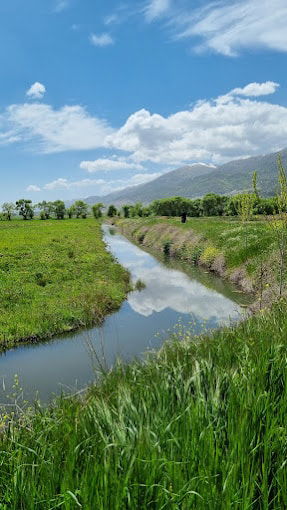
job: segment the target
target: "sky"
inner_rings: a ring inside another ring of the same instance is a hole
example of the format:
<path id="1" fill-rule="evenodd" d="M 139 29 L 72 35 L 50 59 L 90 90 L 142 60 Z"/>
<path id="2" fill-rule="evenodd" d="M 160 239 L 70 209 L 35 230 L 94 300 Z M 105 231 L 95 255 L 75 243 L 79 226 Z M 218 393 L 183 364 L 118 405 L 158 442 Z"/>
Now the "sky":
<path id="1" fill-rule="evenodd" d="M 0 203 L 28 197 L 34 201 L 81 198 L 93 195 L 102 195 L 129 186 L 147 182 L 166 172 L 183 165 L 201 162 L 216 166 L 233 159 L 268 153 L 287 147 L 287 89 L 286 74 L 287 52 L 287 0 L 97 0 L 11 0 L 0 4 L 0 170 L 1 174 Z"/>

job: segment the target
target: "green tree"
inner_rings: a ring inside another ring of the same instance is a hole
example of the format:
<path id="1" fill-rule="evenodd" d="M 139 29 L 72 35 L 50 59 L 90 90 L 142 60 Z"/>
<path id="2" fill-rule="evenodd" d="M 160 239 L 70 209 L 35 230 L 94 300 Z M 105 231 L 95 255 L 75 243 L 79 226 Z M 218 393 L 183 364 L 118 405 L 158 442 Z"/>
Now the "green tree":
<path id="1" fill-rule="evenodd" d="M 207 194 L 203 197 L 201 202 L 202 210 L 204 216 L 222 216 L 223 214 L 228 200 L 226 196 L 222 195 L 218 195 L 213 193 L 208 193 L 210 194 Z"/>
<path id="2" fill-rule="evenodd" d="M 103 203 L 97 203 L 93 205 L 92 208 L 93 215 L 95 219 L 98 219 L 102 217 L 102 213 Z"/>
<path id="3" fill-rule="evenodd" d="M 130 212 L 131 206 L 127 204 L 126 204 L 122 206 L 122 209 L 124 218 L 129 218 L 130 216 Z"/>
<path id="4" fill-rule="evenodd" d="M 19 199 L 21 200 L 16 201 L 16 210 L 18 211 L 19 215 L 23 217 L 24 220 L 28 220 L 33 218 L 34 216 L 34 211 L 31 200 L 23 199 Z"/>
<path id="5" fill-rule="evenodd" d="M 60 220 L 64 219 L 66 209 L 64 201 L 58 200 L 53 202 L 53 211 L 56 219 Z"/>
<path id="6" fill-rule="evenodd" d="M 76 206 L 72 205 L 70 207 L 66 209 L 66 213 L 67 213 L 69 219 L 73 218 L 73 217 L 76 213 L 75 207 Z"/>
<path id="7" fill-rule="evenodd" d="M 253 214 L 253 210 L 256 197 L 254 194 L 248 193 L 245 193 L 238 195 L 238 200 L 237 205 L 238 209 L 238 214 L 240 217 L 243 224 L 244 230 L 245 245 L 245 249 L 247 250 L 248 242 L 248 222 L 250 221 Z"/>
<path id="8" fill-rule="evenodd" d="M 10 221 L 11 220 L 13 215 L 14 215 L 15 208 L 15 204 L 10 202 L 4 202 L 2 206 L 2 211 L 5 218 Z"/>
<path id="9" fill-rule="evenodd" d="M 107 215 L 109 217 L 113 217 L 117 215 L 117 209 L 114 205 L 110 205 L 108 208 Z"/>
<path id="10" fill-rule="evenodd" d="M 74 203 L 76 219 L 77 218 L 81 218 L 85 219 L 87 217 L 88 213 L 88 204 L 81 200 L 78 200 Z"/>
<path id="11" fill-rule="evenodd" d="M 259 194 L 257 184 L 257 173 L 255 170 L 253 173 L 252 179 L 253 191 L 255 196 L 259 199 Z"/>
<path id="12" fill-rule="evenodd" d="M 53 203 L 51 202 L 43 201 L 39 203 L 38 202 L 37 206 L 41 211 L 40 217 L 42 218 L 40 219 L 49 219 L 53 213 Z"/>

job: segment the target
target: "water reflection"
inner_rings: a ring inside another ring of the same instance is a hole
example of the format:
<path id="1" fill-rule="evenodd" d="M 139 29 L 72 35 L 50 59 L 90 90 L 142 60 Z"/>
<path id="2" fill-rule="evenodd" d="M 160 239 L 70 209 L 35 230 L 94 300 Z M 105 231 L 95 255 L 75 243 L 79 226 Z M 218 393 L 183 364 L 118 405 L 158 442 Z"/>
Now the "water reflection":
<path id="1" fill-rule="evenodd" d="M 132 244 L 127 244 L 126 240 L 120 236 L 111 237 L 110 227 L 105 226 L 106 241 L 112 252 L 116 254 L 119 261 L 130 270 L 134 283 L 139 279 L 145 283 L 146 288 L 139 292 L 133 292 L 128 298 L 128 303 L 135 312 L 147 317 L 155 313 L 160 313 L 168 308 L 180 314 L 191 314 L 206 321 L 215 319 L 218 324 L 237 317 L 242 312 L 241 307 L 232 300 L 207 287 L 195 279 L 196 271 L 194 271 L 193 279 L 181 271 L 172 269 L 161 263 L 149 254 Z"/>
<path id="2" fill-rule="evenodd" d="M 107 244 L 120 263 L 130 270 L 134 283 L 140 278 L 146 285 L 145 290 L 132 292 L 119 311 L 108 317 L 102 327 L 98 327 L 59 337 L 45 343 L 24 346 L 13 349 L 0 356 L 0 378 L 4 380 L 6 389 L 0 392 L 0 403 L 6 402 L 6 393 L 11 391 L 14 374 L 18 374 L 27 400 L 34 400 L 37 393 L 43 403 L 62 391 L 73 391 L 84 387 L 94 379 L 94 365 L 95 357 L 91 357 L 91 348 L 96 354 L 97 362 L 110 368 L 118 357 L 126 361 L 142 355 L 146 350 L 159 348 L 178 322 L 184 327 L 191 328 L 196 335 L 204 329 L 214 328 L 227 321 L 237 319 L 242 312 L 240 303 L 245 301 L 244 296 L 237 294 L 231 286 L 219 279 L 182 264 L 158 259 L 134 245 L 118 234 L 114 235 L 106 225 L 104 231 Z"/>

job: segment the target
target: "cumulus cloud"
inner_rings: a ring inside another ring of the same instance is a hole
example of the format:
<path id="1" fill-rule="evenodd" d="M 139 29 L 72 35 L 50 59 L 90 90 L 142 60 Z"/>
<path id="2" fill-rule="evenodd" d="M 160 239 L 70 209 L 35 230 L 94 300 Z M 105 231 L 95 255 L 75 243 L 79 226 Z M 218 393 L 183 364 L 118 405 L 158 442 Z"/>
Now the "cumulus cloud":
<path id="1" fill-rule="evenodd" d="M 41 191 L 41 188 L 37 185 L 29 185 L 26 189 L 26 191 L 31 192 L 37 192 Z"/>
<path id="2" fill-rule="evenodd" d="M 46 184 L 41 189 L 46 191 L 65 190 L 70 190 L 83 188 L 88 188 L 90 193 L 92 188 L 94 192 L 100 195 L 103 195 L 113 191 L 117 191 L 127 187 L 146 183 L 160 176 L 161 174 L 157 172 L 146 174 L 136 174 L 129 178 L 112 180 L 96 179 L 84 179 L 75 181 L 64 178 L 58 178 Z M 27 191 L 41 191 L 40 187 L 36 185 L 31 185 L 27 187 Z"/>
<path id="3" fill-rule="evenodd" d="M 171 6 L 171 0 L 150 0 L 146 6 L 145 10 L 145 14 L 147 21 L 152 21 L 155 19 L 160 17 L 168 12 Z"/>
<path id="4" fill-rule="evenodd" d="M 249 84 L 242 88 L 237 88 L 233 89 L 230 93 L 230 95 L 238 95 L 252 97 L 267 95 L 269 95 L 275 93 L 280 84 L 277 83 L 272 81 L 268 81 L 264 83 L 260 83 L 254 82 Z"/>
<path id="5" fill-rule="evenodd" d="M 224 0 L 220 2 L 209 1 L 201 8 L 187 8 L 183 11 L 173 11 L 170 22 L 179 38 L 200 38 L 202 42 L 197 46 L 197 50 L 202 51 L 209 49 L 227 56 L 236 56 L 240 51 L 250 48 L 265 48 L 278 51 L 287 51 L 287 38 L 286 34 L 287 8 L 286 0 L 263 1 L 259 0 Z"/>
<path id="6" fill-rule="evenodd" d="M 143 109 L 131 115 L 120 129 L 111 136 L 106 137 L 111 147 L 130 152 L 134 161 L 139 162 L 149 161 L 155 163 L 162 163 L 175 165 L 195 161 L 207 161 L 217 164 L 234 158 L 254 155 L 280 149 L 286 146 L 287 132 L 287 108 L 279 105 L 238 96 L 238 92 L 229 95 L 227 100 L 204 100 L 197 103 L 189 110 L 178 112 L 168 117 L 155 114 Z M 266 92 L 267 90 L 276 89 L 275 85 L 253 84 L 250 88 L 246 87 L 242 89 L 245 95 Z"/>
<path id="7" fill-rule="evenodd" d="M 80 168 L 86 170 L 90 173 L 105 171 L 126 170 L 139 170 L 143 169 L 142 165 L 134 162 L 129 162 L 122 159 L 114 159 L 102 158 L 104 159 L 99 159 L 92 161 L 82 161 L 80 164 Z"/>
<path id="8" fill-rule="evenodd" d="M 45 94 L 46 90 L 45 86 L 41 83 L 40 82 L 36 82 L 27 90 L 26 94 L 27 96 L 33 99 L 39 99 L 43 98 L 44 94 Z"/>
<path id="9" fill-rule="evenodd" d="M 8 108 L 4 117 L 8 125 L 13 126 L 14 132 L 18 136 L 23 140 L 28 140 L 32 139 L 38 141 L 38 147 L 40 151 L 50 153 L 71 150 L 82 150 L 93 149 L 104 146 L 105 141 L 105 137 L 113 131 L 105 121 L 92 116 L 81 106 L 65 106 L 59 109 L 54 109 L 49 104 L 24 104 L 12 105 Z"/>
<path id="10" fill-rule="evenodd" d="M 130 115 L 124 124 L 117 130 L 110 127 L 107 122 L 88 113 L 86 109 L 78 105 L 54 109 L 51 105 L 35 103 L 12 105 L 0 116 L 0 145 L 21 141 L 28 143 L 32 149 L 47 153 L 76 150 L 107 149 L 121 155 L 82 161 L 81 168 L 91 173 L 100 171 L 117 170 L 142 170 L 147 163 L 166 165 L 170 168 L 179 165 L 205 161 L 207 163 L 217 164 L 239 157 L 245 157 L 279 150 L 287 146 L 287 107 L 267 102 L 263 97 L 277 90 L 278 84 L 271 81 L 263 83 L 253 83 L 237 88 L 215 99 L 199 101 L 186 110 L 177 112 L 169 116 L 165 116 L 142 109 Z"/>
<path id="11" fill-rule="evenodd" d="M 44 185 L 43 189 L 46 190 L 52 191 L 53 190 L 67 190 L 75 188 L 83 188 L 92 186 L 105 184 L 105 181 L 101 179 L 85 179 L 78 181 L 69 181 L 68 179 L 64 178 L 59 178 L 57 179 Z"/>
<path id="12" fill-rule="evenodd" d="M 92 45 L 99 47 L 104 47 L 115 44 L 114 43 L 114 39 L 111 36 L 111 35 L 107 33 L 96 35 L 98 34 L 91 34 L 90 37 L 90 41 Z"/>

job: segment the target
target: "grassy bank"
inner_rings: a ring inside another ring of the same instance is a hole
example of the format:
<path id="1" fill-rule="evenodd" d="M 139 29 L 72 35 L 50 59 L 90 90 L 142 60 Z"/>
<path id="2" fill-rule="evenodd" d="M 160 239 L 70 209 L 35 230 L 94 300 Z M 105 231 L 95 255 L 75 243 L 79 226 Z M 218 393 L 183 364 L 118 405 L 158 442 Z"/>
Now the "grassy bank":
<path id="1" fill-rule="evenodd" d="M 269 296 L 271 287 L 275 298 L 277 290 L 277 277 L 279 270 L 279 262 L 274 233 L 268 222 L 262 220 L 250 221 L 244 224 L 237 218 L 224 217 L 204 218 L 189 218 L 187 224 L 182 224 L 179 218 L 153 218 L 146 218 L 121 220 L 117 222 L 123 232 L 144 246 L 154 248 L 195 265 L 200 265 L 228 279 L 241 286 L 246 292 L 257 292 L 261 284 L 265 293 Z"/>
<path id="2" fill-rule="evenodd" d="M 287 341 L 286 302 L 281 302 L 267 313 L 255 316 L 234 328 L 218 331 L 211 337 L 204 337 L 193 343 L 188 337 L 181 343 L 175 341 L 165 347 L 156 357 L 143 364 L 132 364 L 124 368 L 120 367 L 104 377 L 102 385 L 92 388 L 84 399 L 73 398 L 63 399 L 52 409 L 37 409 L 34 415 L 23 415 L 15 425 L 6 417 L 2 417 L 0 472 L 0 510 L 65 509 L 133 510 L 137 509 L 208 510 L 244 509 L 277 510 L 287 508 L 287 430 L 286 426 L 287 404 Z"/>
<path id="3" fill-rule="evenodd" d="M 129 279 L 127 272 L 119 265 L 105 249 L 99 223 L 92 219 L 85 220 L 43 221 L 36 220 L 30 221 L 16 220 L 0 223 L 0 349 L 11 346 L 19 341 L 45 338 L 83 326 L 87 326 L 101 320 L 108 313 L 115 309 L 122 303 L 128 289 Z"/>

